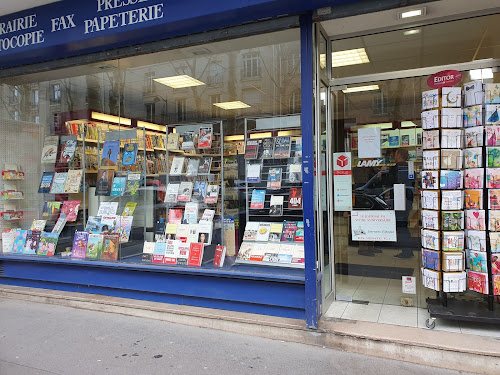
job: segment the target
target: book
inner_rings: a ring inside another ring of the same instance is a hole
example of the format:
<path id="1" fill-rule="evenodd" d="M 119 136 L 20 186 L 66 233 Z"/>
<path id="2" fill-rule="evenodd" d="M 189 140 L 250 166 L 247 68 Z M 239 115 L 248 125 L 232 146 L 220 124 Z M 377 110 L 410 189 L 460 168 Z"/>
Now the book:
<path id="1" fill-rule="evenodd" d="M 464 187 L 470 189 L 483 189 L 484 185 L 484 170 L 483 168 L 480 168 L 476 169 L 467 169 L 463 172 L 465 172 Z"/>
<path id="2" fill-rule="evenodd" d="M 118 155 L 120 148 L 120 141 L 105 141 L 103 147 L 102 151 L 102 155 L 100 165 L 100 169 L 110 169 L 117 168 Z"/>
<path id="3" fill-rule="evenodd" d="M 439 197 L 440 193 L 439 191 L 427 190 L 422 190 L 421 193 L 421 208 L 424 209 L 438 210 L 439 208 Z"/>
<path id="4" fill-rule="evenodd" d="M 269 244 L 265 244 L 264 251 L 264 255 L 262 260 L 263 262 L 276 263 L 278 262 L 278 259 L 280 247 L 278 246 L 273 245 Z"/>
<path id="5" fill-rule="evenodd" d="M 42 211 L 42 219 L 47 220 L 56 220 L 61 210 L 61 205 L 63 205 L 63 202 L 47 201 L 44 204 Z"/>
<path id="6" fill-rule="evenodd" d="M 237 255 L 237 259 L 239 260 L 243 260 L 245 261 L 250 260 L 250 254 L 252 253 L 255 243 L 243 242 L 240 247 Z"/>
<path id="7" fill-rule="evenodd" d="M 185 206 L 184 217 L 185 218 L 181 221 L 185 224 L 196 224 L 198 221 L 198 216 L 199 204 L 195 202 L 187 202 Z"/>
<path id="8" fill-rule="evenodd" d="M 200 182 L 201 181 L 195 181 L 191 200 L 195 202 L 204 202 L 206 195 L 206 191 L 208 183 L 204 181 Z"/>
<path id="9" fill-rule="evenodd" d="M 79 193 L 82 181 L 83 174 L 83 170 L 69 170 L 64 188 L 64 193 Z"/>
<path id="10" fill-rule="evenodd" d="M 302 180 L 302 164 L 298 162 L 293 162 L 295 163 L 289 164 L 287 167 L 288 173 L 288 182 L 293 183 L 301 182 Z"/>
<path id="11" fill-rule="evenodd" d="M 125 186 L 123 194 L 125 196 L 136 196 L 140 195 L 140 190 L 142 183 L 142 176 L 141 172 L 128 172 L 125 184 Z"/>
<path id="12" fill-rule="evenodd" d="M 55 254 L 55 250 L 57 245 L 59 234 L 57 233 L 46 232 L 42 232 L 41 235 L 37 253 L 38 255 L 47 256 L 52 256 Z"/>
<path id="13" fill-rule="evenodd" d="M 437 109 L 433 109 L 435 110 L 424 111 L 421 113 L 422 129 L 426 130 L 431 129 L 435 129 L 439 128 L 439 110 Z"/>
<path id="14" fill-rule="evenodd" d="M 489 146 L 500 146 L 500 126 L 486 126 L 486 145 Z"/>
<path id="15" fill-rule="evenodd" d="M 177 264 L 178 249 L 180 242 L 180 241 L 174 239 L 170 239 L 166 241 L 166 243 L 164 261 L 162 261 L 166 264 Z"/>
<path id="16" fill-rule="evenodd" d="M 223 267 L 226 254 L 226 248 L 225 246 L 217 245 L 215 251 L 213 262 L 213 265 L 217 267 Z"/>
<path id="17" fill-rule="evenodd" d="M 72 249 L 72 258 L 85 259 L 87 250 L 87 244 L 89 233 L 84 231 L 75 231 Z"/>
<path id="18" fill-rule="evenodd" d="M 156 242 L 161 241 L 165 241 L 166 239 L 166 232 L 165 234 L 166 227 L 166 223 L 165 223 L 162 218 L 161 221 L 157 221 L 155 231 L 154 239 Z"/>
<path id="19" fill-rule="evenodd" d="M 16 229 L 15 233 L 13 237 L 14 237 L 12 248 L 12 253 L 15 254 L 22 254 L 24 251 L 27 236 L 28 230 Z"/>
<path id="20" fill-rule="evenodd" d="M 441 224 L 442 230 L 451 231 L 457 231 L 465 229 L 464 224 L 464 211 L 441 211 L 441 217 L 442 219 Z M 427 228 L 430 229 L 440 229 L 439 228 Z"/>
<path id="21" fill-rule="evenodd" d="M 293 246 L 293 250 L 291 264 L 299 264 L 303 265 L 305 262 L 304 246 Z M 283 247 L 284 246 L 292 246 L 290 245 L 282 245 L 284 244 L 280 245 Z"/>
<path id="22" fill-rule="evenodd" d="M 170 171 L 170 175 L 175 176 L 183 175 L 182 174 L 184 170 L 185 157 L 179 156 L 175 156 L 172 160 L 172 162 Z"/>
<path id="23" fill-rule="evenodd" d="M 189 177 L 196 176 L 198 175 L 198 170 L 200 162 L 199 158 L 188 158 L 187 160 L 187 164 L 186 171 L 185 175 Z"/>
<path id="24" fill-rule="evenodd" d="M 432 189 L 434 190 L 439 189 L 439 171 L 423 171 L 421 172 L 422 184 L 422 188 L 425 189 Z"/>
<path id="25" fill-rule="evenodd" d="M 288 202 L 288 208 L 291 209 L 302 209 L 302 188 L 290 188 Z"/>
<path id="26" fill-rule="evenodd" d="M 272 195 L 270 199 L 270 204 L 269 215 L 272 216 L 282 216 L 283 214 L 283 209 L 284 197 L 282 196 L 278 196 Z"/>
<path id="27" fill-rule="evenodd" d="M 215 185 L 211 184 L 207 186 L 206 196 L 204 202 L 208 204 L 210 204 L 217 203 L 219 192 L 219 185 Z"/>
<path id="28" fill-rule="evenodd" d="M 198 240 L 197 242 L 204 244 L 211 244 L 213 226 L 213 222 L 204 220 L 200 220 L 198 224 L 197 232 Z"/>
<path id="29" fill-rule="evenodd" d="M 201 221 L 213 221 L 214 215 L 215 217 L 215 210 L 207 209 L 205 209 L 202 215 Z"/>
<path id="30" fill-rule="evenodd" d="M 489 292 L 488 278 L 488 274 L 486 273 L 477 272 L 469 270 L 467 273 L 468 283 L 468 289 L 472 291 L 475 291 L 482 294 L 488 294 Z"/>
<path id="31" fill-rule="evenodd" d="M 295 221 L 285 221 L 283 224 L 283 229 L 281 238 L 281 242 L 294 242 L 295 236 L 295 234 L 297 230 L 297 222 Z"/>
<path id="32" fill-rule="evenodd" d="M 200 149 L 207 148 L 211 148 L 212 144 L 212 140 L 213 132 L 212 127 L 201 127 L 199 130 L 198 141 L 198 145 L 196 146 Z"/>
<path id="33" fill-rule="evenodd" d="M 61 151 L 59 161 L 61 163 L 68 163 L 73 161 L 76 149 L 77 143 L 77 136 L 75 135 L 69 135 L 67 136 L 61 136 L 60 140 L 61 146 Z"/>
<path id="34" fill-rule="evenodd" d="M 182 222 L 182 209 L 169 209 L 168 212 L 168 223 L 171 224 L 181 224 Z"/>
<path id="35" fill-rule="evenodd" d="M 87 223 L 85 227 L 85 231 L 91 233 L 98 233 L 100 232 L 101 224 L 101 217 L 95 216 L 89 216 L 87 220 Z"/>
<path id="36" fill-rule="evenodd" d="M 203 157 L 199 159 L 198 174 L 209 174 L 210 172 L 212 162 L 213 158 L 211 157 Z"/>
<path id="37" fill-rule="evenodd" d="M 138 147 L 138 143 L 128 143 L 124 145 L 122 160 L 122 165 L 135 165 L 137 160 Z"/>
<path id="38" fill-rule="evenodd" d="M 486 233 L 485 231 L 477 230 L 469 230 L 466 232 L 466 236 L 467 248 L 470 250 L 482 251 L 486 251 Z"/>
<path id="39" fill-rule="evenodd" d="M 115 215 L 110 215 L 106 216 L 101 216 L 100 221 L 99 233 L 114 233 L 118 224 L 119 220 L 120 217 Z"/>
<path id="40" fill-rule="evenodd" d="M 263 261 L 264 255 L 265 255 L 265 251 L 267 247 L 266 244 L 255 243 L 253 248 L 250 254 L 250 261 L 258 262 Z"/>
<path id="41" fill-rule="evenodd" d="M 282 174 L 282 170 L 281 168 L 277 168 L 273 167 L 275 168 L 269 168 L 268 174 L 267 187 L 268 189 L 277 190 L 281 188 Z"/>
<path id="42" fill-rule="evenodd" d="M 463 188 L 463 172 L 454 170 L 440 170 L 440 182 L 439 187 L 440 189 L 455 190 Z"/>
<path id="43" fill-rule="evenodd" d="M 187 265 L 188 263 L 190 248 L 190 244 L 181 242 L 178 246 L 178 254 L 176 262 L 177 265 Z"/>
<path id="44" fill-rule="evenodd" d="M 441 208 L 444 210 L 460 210 L 464 208 L 464 191 L 441 191 Z"/>
<path id="45" fill-rule="evenodd" d="M 465 107 L 463 110 L 463 126 L 466 127 L 470 127 L 479 126 L 483 125 L 483 110 L 482 105 L 474 105 L 476 106 Z"/>
<path id="46" fill-rule="evenodd" d="M 482 147 L 484 143 L 484 133 L 485 129 L 481 126 L 479 126 L 475 127 L 465 128 L 464 132 L 465 134 L 465 147 L 469 148 L 470 147 Z M 491 145 L 495 147 L 496 144 Z"/>
<path id="47" fill-rule="evenodd" d="M 106 233 L 102 235 L 103 242 L 101 256 L 100 258 L 104 260 L 118 260 L 119 252 L 119 243 L 120 238 L 119 234 L 115 233 Z"/>
<path id="48" fill-rule="evenodd" d="M 265 190 L 253 190 L 252 193 L 251 201 L 250 205 L 250 209 L 263 209 L 264 207 L 265 198 L 266 192 Z"/>
<path id="49" fill-rule="evenodd" d="M 34 255 L 36 254 L 38 249 L 41 237 L 41 231 L 37 230 L 28 230 L 26 234 L 26 240 L 23 252 L 23 254 Z"/>
<path id="50" fill-rule="evenodd" d="M 117 224 L 114 230 L 119 236 L 119 242 L 121 243 L 125 243 L 129 241 L 132 227 L 133 220 L 133 216 L 118 216 L 118 219 Z"/>
<path id="51" fill-rule="evenodd" d="M 294 241 L 297 242 L 304 242 L 304 222 L 302 221 L 298 221 L 297 224 L 297 228 L 295 234 Z"/>
<path id="52" fill-rule="evenodd" d="M 38 191 L 38 193 L 49 193 L 52 185 L 52 182 L 54 178 L 55 172 L 43 172 L 40 183 Z"/>
<path id="53" fill-rule="evenodd" d="M 98 209 L 97 216 L 101 216 L 116 215 L 118 207 L 119 202 L 108 202 L 102 201 L 104 202 L 101 202 Z"/>
<path id="54" fill-rule="evenodd" d="M 202 263 L 204 247 L 203 243 L 198 243 L 194 242 L 190 244 L 188 263 L 189 266 L 195 266 L 199 267 Z"/>
<path id="55" fill-rule="evenodd" d="M 283 223 L 272 223 L 270 228 L 269 241 L 270 242 L 280 242 L 281 240 L 281 236 L 283 229 Z"/>
<path id="56" fill-rule="evenodd" d="M 56 233 L 61 234 L 62 231 L 67 221 L 66 216 L 66 214 L 62 213 L 61 213 L 59 217 L 52 230 L 52 233 Z"/>
<path id="57" fill-rule="evenodd" d="M 46 225 L 46 220 L 39 220 L 35 219 L 32 223 L 30 229 L 30 230 L 35 231 L 43 231 Z"/>
<path id="58" fill-rule="evenodd" d="M 255 241 L 262 241 L 266 242 L 270 239 L 269 238 L 271 223 L 261 222 L 259 222 L 259 226 L 258 227 L 256 236 Z"/>
<path id="59" fill-rule="evenodd" d="M 44 164 L 48 164 L 55 163 L 57 158 L 57 154 L 59 141 L 59 136 L 46 136 L 44 140 L 44 143 L 42 151 L 41 163 Z"/>
<path id="60" fill-rule="evenodd" d="M 119 196 L 123 195 L 123 193 L 125 186 L 126 181 L 126 177 L 118 176 L 120 177 L 114 177 L 111 187 L 110 196 Z"/>
<path id="61" fill-rule="evenodd" d="M 256 239 L 257 234 L 259 226 L 259 222 L 247 222 L 245 228 L 245 229 L 243 237 L 243 241 L 255 241 Z"/>
<path id="62" fill-rule="evenodd" d="M 197 242 L 198 238 L 198 224 L 188 224 L 188 233 L 187 237 L 186 242 L 189 243 Z"/>
<path id="63" fill-rule="evenodd" d="M 293 246 L 284 244 L 279 246 L 278 253 L 278 263 L 290 264 L 293 256 Z"/>
<path id="64" fill-rule="evenodd" d="M 166 242 L 156 242 L 154 247 L 152 259 L 152 263 L 164 263 L 164 259 L 167 245 Z"/>
<path id="65" fill-rule="evenodd" d="M 434 270 L 439 271 L 441 270 L 441 253 L 438 251 L 430 250 L 426 249 L 422 249 L 422 263 L 423 267 Z"/>
<path id="66" fill-rule="evenodd" d="M 184 181 L 180 183 L 178 197 L 177 195 L 177 200 L 180 202 L 187 202 L 191 200 L 191 198 L 193 190 L 193 186 L 194 186 L 193 182 Z"/>
<path id="67" fill-rule="evenodd" d="M 480 148 L 468 148 L 464 150 L 464 168 L 481 168 L 482 166 L 482 148 L 478 147 Z"/>
<path id="68" fill-rule="evenodd" d="M 167 150 L 178 150 L 179 148 L 179 133 L 169 133 L 167 139 Z"/>
<path id="69" fill-rule="evenodd" d="M 265 138 L 263 139 L 260 147 L 262 151 L 261 158 L 264 159 L 269 159 L 274 157 L 274 142 L 275 142 L 274 138 Z"/>
<path id="70" fill-rule="evenodd" d="M 196 133 L 192 131 L 189 131 L 182 134 L 182 142 L 181 149 L 183 150 L 187 150 L 194 149 L 195 147 L 195 143 Z"/>
<path id="71" fill-rule="evenodd" d="M 95 196 L 109 196 L 111 193 L 112 186 L 114 175 L 114 170 L 99 169 L 96 180 L 96 185 Z"/>
<path id="72" fill-rule="evenodd" d="M 439 220 L 439 211 L 425 210 L 421 210 L 422 222 L 422 227 L 428 229 L 438 230 L 440 229 Z"/>
<path id="73" fill-rule="evenodd" d="M 432 89 L 434 90 L 430 90 L 424 91 L 422 93 L 422 109 L 424 110 L 428 109 L 437 108 L 439 105 L 439 93 L 438 89 Z"/>
<path id="74" fill-rule="evenodd" d="M 176 239 L 180 240 L 183 243 L 187 243 L 187 241 L 189 234 L 189 224 L 177 224 L 176 235 Z"/>
<path id="75" fill-rule="evenodd" d="M 278 136 L 275 141 L 274 152 L 274 157 L 277 158 L 288 158 L 290 157 L 291 145 L 291 137 L 289 136 Z"/>
<path id="76" fill-rule="evenodd" d="M 12 253 L 12 250 L 16 236 L 16 229 L 12 228 L 14 229 L 2 229 L 1 234 L 2 232 L 2 252 L 3 254 Z"/>
<path id="77" fill-rule="evenodd" d="M 77 200 L 73 200 L 69 201 L 64 201 L 61 209 L 61 214 L 65 214 L 66 216 L 66 220 L 69 222 L 73 222 L 77 220 L 79 208 L 81 203 L 81 201 Z"/>
<path id="78" fill-rule="evenodd" d="M 246 180 L 247 182 L 256 183 L 260 182 L 260 174 L 262 165 L 259 163 L 247 163 L 246 168 Z"/>
<path id="79" fill-rule="evenodd" d="M 257 139 L 247 139 L 245 147 L 245 152 L 244 159 L 257 159 L 258 155 L 259 145 L 259 140 Z"/>
<path id="80" fill-rule="evenodd" d="M 152 260 L 155 246 L 155 242 L 151 242 L 145 241 L 143 247 L 142 262 L 152 263 Z"/>
<path id="81" fill-rule="evenodd" d="M 296 138 L 294 138 L 295 146 L 295 150 L 294 157 L 302 157 L 302 138 L 300 137 Z"/>
<path id="82" fill-rule="evenodd" d="M 165 198 L 165 203 L 176 203 L 180 185 L 179 183 L 169 183 L 167 186 Z"/>
<path id="83" fill-rule="evenodd" d="M 56 172 L 54 176 L 54 177 L 50 191 L 51 194 L 61 194 L 64 192 L 64 188 L 66 183 L 67 175 L 68 177 L 68 172 Z"/>
<path id="84" fill-rule="evenodd" d="M 464 191 L 465 201 L 465 208 L 468 209 L 472 209 L 479 210 L 483 209 L 483 191 L 479 189 L 467 189 Z"/>

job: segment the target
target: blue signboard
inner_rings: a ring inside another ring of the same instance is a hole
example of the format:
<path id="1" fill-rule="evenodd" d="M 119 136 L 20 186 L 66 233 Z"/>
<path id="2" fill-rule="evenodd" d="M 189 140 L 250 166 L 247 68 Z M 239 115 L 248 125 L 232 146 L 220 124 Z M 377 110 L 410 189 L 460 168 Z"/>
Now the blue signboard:
<path id="1" fill-rule="evenodd" d="M 158 40 L 236 25 L 265 18 L 308 11 L 326 6 L 352 2 L 356 0 L 253 0 L 209 1 L 198 0 L 184 1 L 152 0 L 90 0 L 84 1 L 65 0 L 58 2 L 8 15 L 0 18 L 0 68 L 10 67 L 82 54 Z"/>

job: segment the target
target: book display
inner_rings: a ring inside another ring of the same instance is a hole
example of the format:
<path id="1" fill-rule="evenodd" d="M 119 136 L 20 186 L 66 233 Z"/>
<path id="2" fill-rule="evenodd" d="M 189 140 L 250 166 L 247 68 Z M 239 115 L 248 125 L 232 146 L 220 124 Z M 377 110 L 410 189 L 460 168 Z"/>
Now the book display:
<path id="1" fill-rule="evenodd" d="M 24 193 L 21 186 L 24 179 L 25 175 L 20 166 L 11 164 L 5 164 L 2 171 L 2 180 L 1 201 L 3 206 L 0 210 L 0 216 L 6 227 L 9 227 L 5 230 L 9 230 L 14 226 L 18 225 L 19 221 L 23 219 L 24 215 L 24 211 L 20 208 L 19 204 L 24 198 Z"/>
<path id="2" fill-rule="evenodd" d="M 424 168 L 422 175 L 422 266 L 423 285 L 440 293 L 436 300 L 428 299 L 431 315 L 440 303 L 447 305 L 447 293 L 462 293 L 468 290 L 487 296 L 490 309 L 493 310 L 493 259 L 497 259 L 496 232 L 500 227 L 496 225 L 497 212 L 500 208 L 498 201 L 500 191 L 495 189 L 497 163 L 496 129 L 489 129 L 491 125 L 485 119 L 488 103 L 485 94 L 486 86 L 479 82 L 470 82 L 458 87 L 430 90 L 422 94 L 422 121 L 428 123 L 428 110 L 439 111 L 440 116 L 433 120 L 432 132 L 438 132 L 431 136 L 440 138 L 440 151 L 436 141 L 423 142 Z M 459 109 L 462 104 L 461 113 L 449 112 L 453 108 Z M 456 100 L 448 101 L 450 90 Z M 424 131 L 424 139 L 427 135 L 428 131 Z"/>

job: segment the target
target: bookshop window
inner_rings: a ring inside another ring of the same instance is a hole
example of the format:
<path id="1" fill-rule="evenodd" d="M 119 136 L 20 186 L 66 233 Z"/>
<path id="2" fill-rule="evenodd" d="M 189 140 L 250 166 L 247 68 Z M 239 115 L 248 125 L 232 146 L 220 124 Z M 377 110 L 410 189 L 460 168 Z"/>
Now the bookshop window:
<path id="1" fill-rule="evenodd" d="M 207 53 L 197 54 L 198 46 L 149 54 L 20 77 L 12 77 L 0 86 L 0 94 L 5 104 L 0 111 L 0 126 L 9 147 L 1 150 L 3 177 L 1 221 L 3 253 L 11 256 L 50 257 L 63 258 L 70 262 L 114 261 L 148 264 L 154 267 L 198 267 L 245 271 L 251 265 L 272 272 L 304 267 L 302 199 L 302 151 L 300 113 L 300 69 L 277 69 L 284 60 L 295 66 L 300 60 L 299 29 L 293 29 L 264 35 L 213 43 L 203 46 Z M 24 91 L 29 98 L 23 101 Z M 252 78 L 251 84 L 243 78 Z"/>

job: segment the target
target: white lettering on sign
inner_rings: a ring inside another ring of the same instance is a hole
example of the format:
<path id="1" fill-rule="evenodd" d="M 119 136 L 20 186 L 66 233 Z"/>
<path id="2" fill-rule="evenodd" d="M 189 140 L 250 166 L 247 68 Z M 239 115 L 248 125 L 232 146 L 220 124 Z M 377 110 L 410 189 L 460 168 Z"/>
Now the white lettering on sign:
<path id="1" fill-rule="evenodd" d="M 99 17 L 95 17 L 84 21 L 85 30 L 85 34 L 103 31 L 104 30 L 139 23 L 150 21 L 164 17 L 163 8 L 163 2 L 155 5 L 131 10 L 109 15 Z M 109 0 L 113 5 L 119 3 L 121 4 L 126 2 L 123 1 L 115 0 L 113 1 Z M 129 2 L 125 5 L 136 4 L 134 3 L 129 3 L 134 0 L 128 0 Z M 102 1 L 107 4 L 107 0 L 97 0 Z"/>
<path id="2" fill-rule="evenodd" d="M 147 1 L 149 0 L 97 0 L 97 11 L 99 12 L 105 10 L 118 8 L 143 2 Z"/>
<path id="3" fill-rule="evenodd" d="M 0 35 L 2 35 L 27 29 L 37 27 L 36 15 L 29 15 L 24 17 L 14 19 L 7 22 L 0 22 Z"/>
<path id="4" fill-rule="evenodd" d="M 376 159 L 372 160 L 359 160 L 357 166 L 358 167 L 376 167 L 380 165 L 383 161 L 383 159 Z"/>
<path id="5" fill-rule="evenodd" d="M 434 77 L 434 82 L 436 83 L 445 81 L 449 80 L 453 80 L 455 76 L 452 74 L 448 74 L 450 75 L 442 76 L 438 76 Z"/>
<path id="6" fill-rule="evenodd" d="M 27 33 L 1 39 L 0 40 L 0 51 L 5 51 L 11 49 L 23 47 L 34 44 L 44 43 L 44 30 L 38 30 Z"/>
<path id="7" fill-rule="evenodd" d="M 52 26 L 51 31 L 52 32 L 58 31 L 71 28 L 76 27 L 76 26 L 73 20 L 74 16 L 74 14 L 70 14 L 70 15 L 61 16 L 61 17 L 52 18 L 51 21 Z"/>

